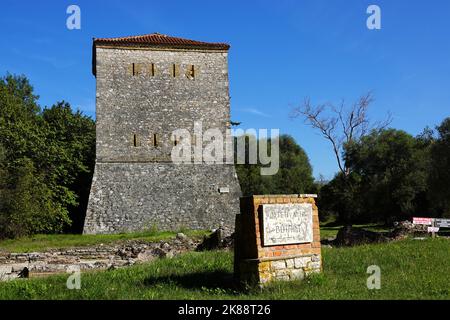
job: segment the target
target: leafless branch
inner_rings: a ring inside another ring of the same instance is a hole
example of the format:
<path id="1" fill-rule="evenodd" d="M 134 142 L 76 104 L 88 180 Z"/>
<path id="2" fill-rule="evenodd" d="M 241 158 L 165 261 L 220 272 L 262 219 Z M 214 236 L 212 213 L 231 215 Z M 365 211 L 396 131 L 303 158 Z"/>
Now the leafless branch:
<path id="1" fill-rule="evenodd" d="M 380 130 L 386 128 L 392 121 L 392 116 L 389 114 L 386 120 L 379 122 L 371 123 L 368 117 L 368 109 L 370 105 L 374 100 L 371 91 L 362 96 L 347 110 L 345 104 L 345 100 L 342 100 L 338 108 L 330 103 L 320 104 L 313 107 L 310 98 L 305 98 L 303 104 L 292 109 L 290 116 L 292 118 L 304 117 L 305 122 L 315 129 L 319 131 L 323 137 L 331 143 L 339 169 L 346 177 L 350 172 L 342 158 L 342 152 L 345 144 L 361 139 L 364 135 L 368 134 L 371 130 Z"/>

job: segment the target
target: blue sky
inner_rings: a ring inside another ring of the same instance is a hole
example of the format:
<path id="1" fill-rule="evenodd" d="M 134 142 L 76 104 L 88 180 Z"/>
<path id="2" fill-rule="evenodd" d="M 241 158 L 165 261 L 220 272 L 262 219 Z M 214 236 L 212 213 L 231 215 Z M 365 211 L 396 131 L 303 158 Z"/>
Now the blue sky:
<path id="1" fill-rule="evenodd" d="M 315 176 L 322 174 L 329 179 L 338 170 L 330 146 L 318 134 L 299 120 L 292 121 L 288 116 L 290 109 L 301 102 L 307 95 L 315 103 L 331 101 L 338 102 L 344 98 L 351 102 L 370 90 L 376 98 L 369 115 L 375 120 L 382 120 L 389 110 L 393 115 L 392 126 L 416 135 L 426 126 L 434 127 L 450 114 L 450 1 L 360 0 L 205 1 L 113 1 L 20 1 L 3 0 L 0 9 L 0 36 L 2 43 L 0 54 L 0 76 L 8 72 L 28 75 L 40 98 L 40 104 L 47 107 L 60 100 L 66 100 L 89 115 L 95 116 L 95 79 L 91 72 L 91 46 L 93 37 L 111 37 L 143 34 L 156 32 L 198 40 L 230 43 L 229 65 L 232 120 L 242 122 L 242 128 L 279 128 L 282 133 L 291 134 L 306 151 L 313 166 Z M 370 30 L 366 28 L 367 8 L 371 4 L 379 5 L 382 15 L 382 30 Z M 76 3 L 81 9 L 81 30 L 66 29 L 67 7 Z"/>

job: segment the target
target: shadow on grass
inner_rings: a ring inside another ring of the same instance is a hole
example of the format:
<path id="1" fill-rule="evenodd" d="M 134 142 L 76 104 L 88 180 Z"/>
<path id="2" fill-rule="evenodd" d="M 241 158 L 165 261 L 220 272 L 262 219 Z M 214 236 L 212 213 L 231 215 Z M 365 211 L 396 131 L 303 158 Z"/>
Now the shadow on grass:
<path id="1" fill-rule="evenodd" d="M 234 295 L 243 294 L 244 288 L 235 281 L 233 274 L 224 270 L 220 270 L 212 272 L 199 272 L 177 275 L 155 276 L 149 277 L 144 280 L 144 286 L 152 286 L 172 284 L 188 289 L 195 290 L 207 290 Z"/>
<path id="2" fill-rule="evenodd" d="M 320 225 L 321 228 L 331 228 L 329 229 L 339 228 L 343 226 L 342 222 L 336 221 L 330 221 L 326 222 L 322 222 Z"/>

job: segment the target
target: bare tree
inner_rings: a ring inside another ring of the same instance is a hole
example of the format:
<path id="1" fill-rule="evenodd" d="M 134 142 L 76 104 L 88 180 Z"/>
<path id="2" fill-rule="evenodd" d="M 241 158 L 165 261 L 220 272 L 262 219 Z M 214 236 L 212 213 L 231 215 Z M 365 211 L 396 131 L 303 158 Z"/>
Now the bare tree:
<path id="1" fill-rule="evenodd" d="M 386 120 L 372 123 L 369 119 L 367 112 L 370 105 L 374 100 L 371 91 L 361 97 L 348 108 L 343 99 L 338 107 L 331 103 L 320 104 L 315 106 L 311 103 L 310 98 L 305 98 L 303 104 L 292 109 L 290 116 L 292 118 L 302 117 L 305 121 L 309 125 L 320 132 L 322 136 L 331 143 L 340 171 L 346 176 L 350 175 L 350 171 L 342 157 L 343 151 L 345 144 L 358 140 L 372 130 L 379 130 L 387 127 L 392 121 L 392 117 L 389 113 Z"/>

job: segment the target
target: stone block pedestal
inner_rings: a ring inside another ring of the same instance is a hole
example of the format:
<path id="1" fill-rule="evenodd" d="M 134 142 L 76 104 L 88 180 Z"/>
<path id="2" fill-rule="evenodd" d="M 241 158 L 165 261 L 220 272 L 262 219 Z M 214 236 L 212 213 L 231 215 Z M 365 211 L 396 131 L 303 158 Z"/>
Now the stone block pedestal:
<path id="1" fill-rule="evenodd" d="M 236 232 L 234 270 L 235 276 L 240 282 L 262 285 L 273 280 L 295 280 L 302 279 L 311 273 L 322 271 L 322 263 L 318 211 L 315 201 L 316 195 L 266 195 L 246 197 L 241 198 L 240 205 L 240 214 L 236 216 Z"/>

